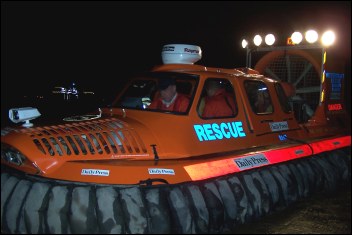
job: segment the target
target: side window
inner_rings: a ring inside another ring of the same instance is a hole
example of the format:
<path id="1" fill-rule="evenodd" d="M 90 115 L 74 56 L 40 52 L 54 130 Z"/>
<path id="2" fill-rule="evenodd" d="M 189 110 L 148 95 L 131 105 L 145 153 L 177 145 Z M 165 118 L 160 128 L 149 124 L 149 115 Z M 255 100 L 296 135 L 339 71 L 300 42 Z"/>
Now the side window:
<path id="1" fill-rule="evenodd" d="M 120 106 L 125 108 L 144 109 L 150 104 L 152 95 L 155 93 L 156 89 L 156 82 L 157 81 L 146 78 L 144 79 L 140 79 L 132 81 L 124 92 L 122 96 L 119 100 L 117 104 Z"/>
<path id="2" fill-rule="evenodd" d="M 176 84 L 178 94 L 179 93 L 181 93 L 190 97 L 191 97 L 193 89 L 193 86 L 192 81 L 188 80 L 180 80 L 178 81 L 177 79 Z"/>
<path id="3" fill-rule="evenodd" d="M 238 111 L 235 96 L 234 90 L 231 83 L 227 79 L 223 79 L 209 78 L 205 82 L 203 89 L 202 94 L 200 101 L 198 105 L 198 113 L 200 117 L 205 118 L 221 118 L 232 117 L 236 116 Z"/>
<path id="4" fill-rule="evenodd" d="M 244 85 L 246 90 L 247 96 L 251 105 L 253 112 L 257 114 L 268 114 L 273 112 L 273 108 L 271 98 L 267 87 L 264 82 L 256 81 L 245 81 Z"/>
<path id="5" fill-rule="evenodd" d="M 289 113 L 292 111 L 291 107 L 289 103 L 289 100 L 286 94 L 284 89 L 280 83 L 275 83 L 275 89 L 278 96 L 281 107 L 284 112 Z"/>
<path id="6" fill-rule="evenodd" d="M 152 72 L 141 74 L 135 77 L 127 84 L 125 88 L 114 101 L 113 106 L 121 108 L 159 112 L 175 114 L 187 114 L 190 108 L 195 95 L 195 91 L 199 81 L 199 77 L 196 75 L 174 72 Z"/>

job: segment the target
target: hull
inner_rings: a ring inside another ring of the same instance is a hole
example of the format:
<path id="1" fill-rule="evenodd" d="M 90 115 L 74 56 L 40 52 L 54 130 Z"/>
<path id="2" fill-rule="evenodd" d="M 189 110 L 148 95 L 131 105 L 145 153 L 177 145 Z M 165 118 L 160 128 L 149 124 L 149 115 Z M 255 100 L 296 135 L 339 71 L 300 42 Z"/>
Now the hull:
<path id="1" fill-rule="evenodd" d="M 35 176 L 29 177 L 20 173 L 2 169 L 1 178 L 1 204 L 2 232 L 7 233 L 220 233 L 233 231 L 238 225 L 257 220 L 271 212 L 281 210 L 296 201 L 307 197 L 315 193 L 332 193 L 339 187 L 345 187 L 351 183 L 351 150 L 347 147 L 288 162 L 205 180 L 176 184 L 142 185 L 102 185 L 49 180 Z"/>

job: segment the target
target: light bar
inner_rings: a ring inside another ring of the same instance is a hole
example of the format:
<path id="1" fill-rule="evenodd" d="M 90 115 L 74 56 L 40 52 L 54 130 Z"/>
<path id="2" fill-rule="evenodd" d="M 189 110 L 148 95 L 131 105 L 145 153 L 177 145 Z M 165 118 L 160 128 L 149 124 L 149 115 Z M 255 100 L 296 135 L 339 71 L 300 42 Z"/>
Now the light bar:
<path id="1" fill-rule="evenodd" d="M 226 159 L 184 166 L 185 170 L 193 181 L 202 180 L 225 175 L 242 171 L 274 164 L 296 159 L 306 157 L 324 152 L 346 147 L 351 145 L 351 135 L 337 138 L 310 143 L 310 146 L 306 144 L 286 148 L 267 151 L 234 157 Z"/>

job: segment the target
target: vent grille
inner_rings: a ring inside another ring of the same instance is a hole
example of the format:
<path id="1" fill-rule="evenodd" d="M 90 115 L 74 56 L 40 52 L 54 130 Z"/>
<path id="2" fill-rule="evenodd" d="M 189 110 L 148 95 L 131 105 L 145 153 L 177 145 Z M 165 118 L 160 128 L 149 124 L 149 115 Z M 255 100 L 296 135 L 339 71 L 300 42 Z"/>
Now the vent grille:
<path id="1" fill-rule="evenodd" d="M 146 154 L 147 152 L 145 145 L 139 135 L 132 129 L 128 127 L 128 124 L 117 119 L 111 118 L 113 119 L 105 119 L 101 120 L 87 121 L 80 123 L 73 123 L 62 125 L 33 128 L 24 129 L 21 131 L 31 136 L 34 143 L 41 152 L 46 155 L 55 156 L 84 155 L 95 155 L 102 156 L 114 154 L 120 154 L 124 155 L 128 154 L 135 155 Z"/>

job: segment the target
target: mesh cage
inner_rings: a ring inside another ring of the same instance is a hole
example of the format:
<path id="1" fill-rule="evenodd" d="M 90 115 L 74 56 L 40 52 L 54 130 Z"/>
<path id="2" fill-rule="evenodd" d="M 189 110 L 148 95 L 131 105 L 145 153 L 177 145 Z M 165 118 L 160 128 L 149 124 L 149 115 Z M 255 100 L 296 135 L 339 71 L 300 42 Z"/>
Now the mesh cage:
<path id="1" fill-rule="evenodd" d="M 306 122 L 314 113 L 319 104 L 321 86 L 320 88 L 322 59 L 322 48 L 313 48 L 315 49 L 295 50 L 286 49 L 284 50 L 272 50 L 264 51 L 252 50 L 250 53 L 250 62 L 249 66 L 251 66 L 265 76 L 280 81 L 284 81 L 293 84 L 296 89 L 296 96 L 293 97 L 294 101 L 291 105 L 295 113 L 297 119 L 301 122 Z"/>

